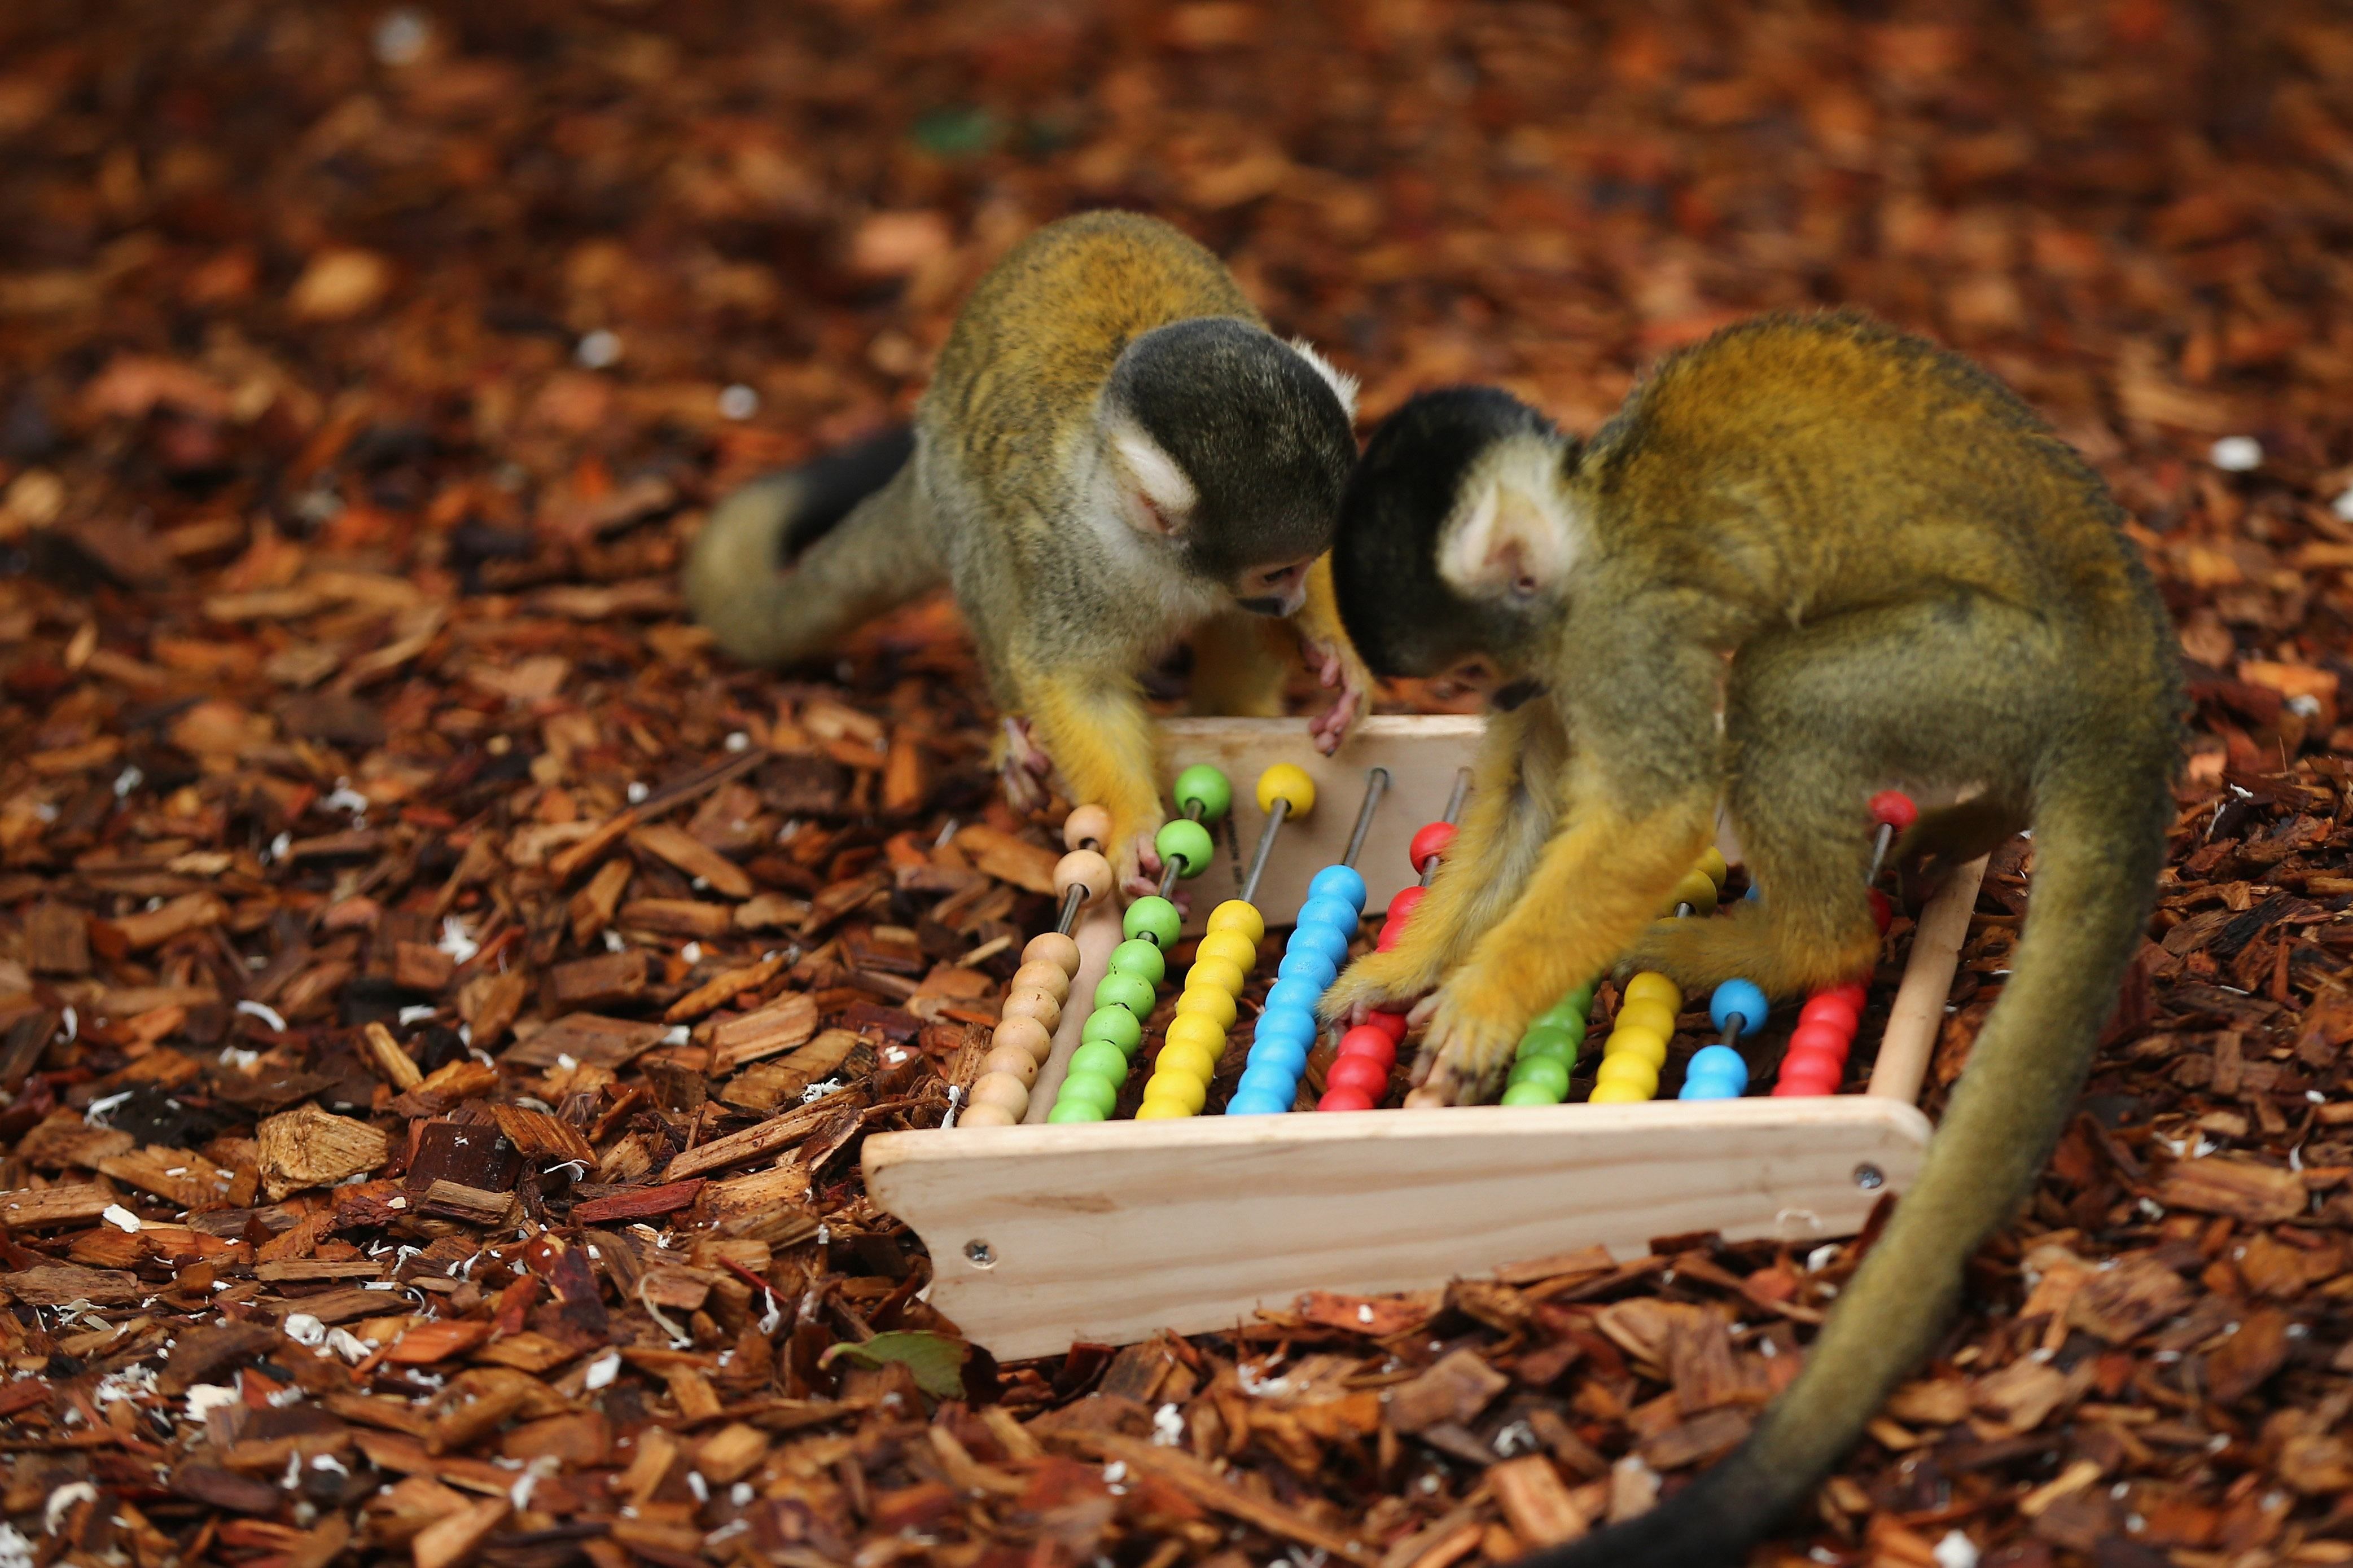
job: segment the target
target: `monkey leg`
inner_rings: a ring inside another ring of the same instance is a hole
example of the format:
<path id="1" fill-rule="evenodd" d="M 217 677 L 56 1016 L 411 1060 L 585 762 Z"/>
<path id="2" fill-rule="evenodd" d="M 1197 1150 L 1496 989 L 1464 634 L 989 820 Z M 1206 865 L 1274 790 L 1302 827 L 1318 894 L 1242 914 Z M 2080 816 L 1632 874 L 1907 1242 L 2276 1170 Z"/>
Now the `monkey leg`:
<path id="1" fill-rule="evenodd" d="M 1923 812 L 1918 820 L 1896 843 L 1891 858 L 1896 861 L 1925 861 L 1932 872 L 1939 873 L 1986 855 L 2028 826 L 2027 811 L 2016 804 L 1987 793 L 1950 806 Z"/>
<path id="2" fill-rule="evenodd" d="M 1549 704 L 1532 702 L 1516 710 L 1492 715 L 1477 758 L 1465 815 L 1435 878 L 1398 941 L 1387 951 L 1367 954 L 1350 964 L 1325 994 L 1320 1007 L 1326 1020 L 1360 1021 L 1366 1011 L 1410 1002 L 1434 987 L 1524 888 L 1550 832 L 1565 736 Z"/>
<path id="3" fill-rule="evenodd" d="M 1031 675 L 1019 681 L 1020 702 L 1039 742 L 1062 777 L 1072 803 L 1100 805 L 1111 815 L 1112 826 L 1105 851 L 1122 885 L 1132 891 L 1151 889 L 1142 880 L 1159 867 L 1150 838 L 1165 818 L 1156 785 L 1155 743 L 1148 712 L 1132 680 L 1072 672 Z"/>
<path id="4" fill-rule="evenodd" d="M 1282 715 L 1284 690 L 1291 666 L 1291 640 L 1279 623 L 1265 616 L 1234 614 L 1217 616 L 1200 626 L 1191 640 L 1194 657 L 1190 706 L 1195 713 L 1264 718 Z"/>
<path id="5" fill-rule="evenodd" d="M 1843 983 L 1870 969 L 1879 952 L 1864 881 L 1870 860 L 1869 795 L 1894 779 L 1986 785 L 1978 800 L 1924 816 L 1913 831 L 1948 849 L 1989 845 L 2015 828 L 2005 804 L 2023 795 L 2023 757 L 2031 752 L 2019 685 L 2033 679 L 2031 668 L 2002 668 L 2014 647 L 2035 644 L 2035 630 L 2020 612 L 1968 596 L 1862 611 L 1747 644 L 1736 660 L 1725 710 L 1731 816 L 1762 897 L 1714 919 L 1657 921 L 1627 955 L 1628 966 L 1658 969 L 1689 989 L 1744 977 L 1778 997 Z"/>

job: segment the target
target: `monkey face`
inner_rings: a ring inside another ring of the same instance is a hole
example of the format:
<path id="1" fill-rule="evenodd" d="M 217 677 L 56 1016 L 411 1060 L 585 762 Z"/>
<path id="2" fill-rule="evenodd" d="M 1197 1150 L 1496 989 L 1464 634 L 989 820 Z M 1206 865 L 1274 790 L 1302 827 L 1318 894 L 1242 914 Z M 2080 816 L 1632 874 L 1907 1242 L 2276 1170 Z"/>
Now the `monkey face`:
<path id="1" fill-rule="evenodd" d="M 1239 608 L 1253 614 L 1280 618 L 1294 615 L 1303 604 L 1312 557 L 1271 565 L 1246 569 L 1229 586 Z"/>

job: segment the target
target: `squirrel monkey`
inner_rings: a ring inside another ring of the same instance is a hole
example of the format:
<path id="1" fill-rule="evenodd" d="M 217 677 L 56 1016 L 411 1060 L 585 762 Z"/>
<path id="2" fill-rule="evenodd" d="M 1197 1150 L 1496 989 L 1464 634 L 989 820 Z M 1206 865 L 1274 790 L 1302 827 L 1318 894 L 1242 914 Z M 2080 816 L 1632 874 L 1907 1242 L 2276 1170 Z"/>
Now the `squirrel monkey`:
<path id="1" fill-rule="evenodd" d="M 1598 436 L 1580 445 L 1500 391 L 1451 390 L 1418 397 L 1376 430 L 1348 492 L 1334 558 L 1340 612 L 1357 648 L 1382 675 L 1434 675 L 1477 658 L 1502 689 L 1461 834 L 1397 947 L 1357 961 L 1326 996 L 1327 1016 L 1405 1002 L 1429 990 L 1422 1097 L 1440 1101 L 1490 1091 L 1525 1023 L 1556 998 L 1622 960 L 1697 988 L 1744 976 L 1778 996 L 1852 979 L 1877 954 L 1866 895 L 1870 794 L 1886 785 L 1978 790 L 1968 803 L 1922 816 L 1900 850 L 1957 864 L 2033 828 L 2032 900 L 2007 979 L 1922 1168 L 1788 1389 L 1735 1455 L 1644 1517 L 1528 1559 L 1545 1568 L 1730 1563 L 1833 1467 L 1895 1384 L 1933 1350 L 1973 1248 L 2015 1211 L 2063 1126 L 2150 910 L 2172 815 L 2183 706 L 2177 656 L 2161 605 L 2101 479 L 2005 387 L 1960 358 L 1852 314 L 1767 317 L 1727 330 L 1662 363 Z M 1763 894 L 1725 916 L 1653 922 L 1674 884 L 1709 843 L 1721 798 Z"/>
<path id="2" fill-rule="evenodd" d="M 1017 806 L 1042 805 L 1041 774 L 1058 765 L 1072 799 L 1106 807 L 1123 881 L 1157 868 L 1149 837 L 1161 822 L 1152 732 L 1137 679 L 1155 658 L 1196 631 L 1195 707 L 1259 715 L 1279 714 L 1286 661 L 1268 632 L 1291 616 L 1311 662 L 1337 699 L 1310 728 L 1322 751 L 1335 749 L 1371 681 L 1341 630 L 1324 559 L 1354 458 L 1353 383 L 1305 345 L 1277 340 L 1216 257 L 1165 222 L 1103 211 L 1057 221 L 1026 238 L 981 280 L 956 320 L 909 431 L 898 431 L 801 469 L 753 483 L 720 505 L 696 542 L 683 577 L 688 607 L 739 658 L 778 665 L 816 655 L 857 624 L 948 580 L 1006 720 L 996 757 Z"/>

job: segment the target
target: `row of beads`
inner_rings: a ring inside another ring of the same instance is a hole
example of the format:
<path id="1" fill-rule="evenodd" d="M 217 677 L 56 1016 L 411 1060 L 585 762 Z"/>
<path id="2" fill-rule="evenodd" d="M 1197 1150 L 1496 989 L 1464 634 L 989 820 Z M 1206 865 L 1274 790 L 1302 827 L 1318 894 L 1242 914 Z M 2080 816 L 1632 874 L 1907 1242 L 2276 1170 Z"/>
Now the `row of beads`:
<path id="1" fill-rule="evenodd" d="M 1029 1110 L 1030 1089 L 1051 1050 L 1052 1037 L 1080 966 L 1079 948 L 1065 928 L 1034 937 L 1026 948 L 961 1120 L 961 1126 L 1010 1126 L 1021 1121 Z M 1054 868 L 1054 889 L 1069 918 L 1110 892 L 1113 868 L 1097 848 L 1111 830 L 1109 816 L 1102 807 L 1089 805 L 1074 809 L 1065 821 L 1063 834 L 1070 851 Z"/>
<path id="2" fill-rule="evenodd" d="M 1336 863 L 1321 869 L 1311 881 L 1307 899 L 1301 908 L 1257 1025 L 1246 1068 L 1226 1111 L 1229 1115 L 1279 1114 L 1292 1110 L 1310 1051 L 1321 1031 L 1314 1008 L 1345 960 L 1366 896 L 1366 882 L 1353 868 Z"/>
<path id="3" fill-rule="evenodd" d="M 1165 892 L 1134 900 L 1123 917 L 1124 941 L 1113 951 L 1104 977 L 1097 984 L 1092 1010 L 1048 1120 L 1056 1124 L 1107 1119 L 1127 1078 L 1166 972 L 1166 953 L 1180 934 L 1181 918 Z M 1165 866 L 1164 890 L 1178 878 L 1194 878 L 1205 870 L 1215 850 L 1208 825 L 1221 819 L 1230 805 L 1230 785 L 1214 767 L 1196 766 L 1180 773 L 1171 794 L 1184 815 L 1163 825 L 1154 842 Z M 1198 977 L 1202 967 L 1197 959 L 1191 976 Z"/>
<path id="4" fill-rule="evenodd" d="M 1206 1104 L 1209 1083 L 1223 1056 L 1227 1035 L 1238 1013 L 1238 997 L 1257 959 L 1264 922 L 1251 904 L 1230 899 L 1211 911 L 1187 980 L 1135 1117 L 1139 1120 L 1176 1119 L 1198 1114 Z"/>
<path id="5" fill-rule="evenodd" d="M 1867 994 L 1860 983 L 1852 983 L 1815 993 L 1802 1006 L 1797 1026 L 1788 1042 L 1773 1093 L 1784 1097 L 1835 1094 L 1843 1079 L 1845 1066 Z"/>
<path id="6" fill-rule="evenodd" d="M 1685 1078 L 1679 1098 L 1684 1100 L 1735 1099 L 1746 1093 L 1749 1074 L 1746 1058 L 1730 1043 L 1736 1038 L 1758 1032 L 1769 1010 L 1769 1003 L 1759 987 L 1746 979 L 1733 979 L 1720 984 L 1711 998 L 1710 1016 L 1723 1040 L 1700 1049 L 1686 1065 Z"/>
<path id="7" fill-rule="evenodd" d="M 1366 1022 L 1343 1033 L 1316 1108 L 1320 1111 L 1374 1110 L 1385 1096 L 1399 1047 L 1408 1029 L 1406 1012 L 1380 1009 L 1368 1014 Z M 1376 951 L 1389 952 L 1401 938 L 1416 907 L 1427 894 L 1427 879 L 1453 841 L 1455 824 L 1442 820 L 1426 824 L 1414 834 L 1409 845 L 1409 862 L 1425 881 L 1401 889 L 1388 905 Z M 1361 910 L 1363 894 L 1358 894 L 1357 906 Z"/>
<path id="8" fill-rule="evenodd" d="M 1502 1103 L 1514 1106 L 1557 1104 L 1564 1100 L 1588 1026 L 1588 1016 L 1596 987 L 1589 982 L 1572 992 L 1535 1020 L 1520 1040 Z"/>
<path id="9" fill-rule="evenodd" d="M 1668 977 L 1656 972 L 1642 972 L 1626 982 L 1588 1101 L 1595 1103 L 1629 1103 L 1651 1100 L 1655 1095 L 1669 1041 L 1673 1036 L 1682 1003 L 1681 990 Z"/>

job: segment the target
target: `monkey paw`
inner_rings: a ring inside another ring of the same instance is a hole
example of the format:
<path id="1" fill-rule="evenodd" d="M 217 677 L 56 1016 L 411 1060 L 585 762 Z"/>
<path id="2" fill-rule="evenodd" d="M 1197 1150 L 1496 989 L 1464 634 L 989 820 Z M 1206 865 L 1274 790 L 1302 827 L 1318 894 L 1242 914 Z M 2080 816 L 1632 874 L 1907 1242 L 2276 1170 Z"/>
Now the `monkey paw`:
<path id="1" fill-rule="evenodd" d="M 1614 971 L 1620 978 L 1645 970 L 1662 973 L 1690 994 L 1699 994 L 1729 979 L 1746 978 L 1773 997 L 1795 995 L 1868 973 L 1877 957 L 1878 941 L 1867 921 L 1858 924 L 1850 940 L 1834 943 L 1799 934 L 1767 908 L 1748 907 L 1716 919 L 1661 921 L 1651 925 Z"/>
<path id="2" fill-rule="evenodd" d="M 1407 1007 L 1435 984 L 1437 978 L 1408 955 L 1395 950 L 1366 955 L 1349 965 L 1325 992 L 1318 1007 L 1324 1021 L 1356 1024 L 1372 1010 Z"/>
<path id="3" fill-rule="evenodd" d="M 1013 715 L 1004 717 L 995 750 L 996 763 L 1001 775 L 1008 802 L 1016 810 L 1026 813 L 1041 809 L 1048 804 L 1049 792 L 1045 782 L 1053 769 L 1050 758 L 1033 742 L 1028 720 Z"/>
<path id="4" fill-rule="evenodd" d="M 1472 1104 L 1493 1098 L 1507 1071 L 1525 1022 L 1497 1008 L 1493 1002 L 1481 999 L 1491 994 L 1489 988 L 1466 984 L 1459 977 L 1440 992 L 1416 1069 L 1426 1103 Z"/>
<path id="5" fill-rule="evenodd" d="M 1359 711 L 1369 711 L 1373 679 L 1368 669 L 1351 649 L 1336 642 L 1312 640 L 1305 645 L 1306 657 L 1324 687 L 1337 689 L 1330 707 L 1310 722 L 1310 735 L 1320 752 L 1328 755 L 1335 752 Z"/>
<path id="6" fill-rule="evenodd" d="M 1130 898 L 1157 894 L 1159 879 L 1164 868 L 1155 843 L 1156 827 L 1122 837 L 1115 835 L 1113 842 L 1122 846 L 1113 861 L 1122 892 Z M 1172 888 L 1170 899 L 1181 914 L 1187 911 L 1188 902 L 1182 893 Z"/>

